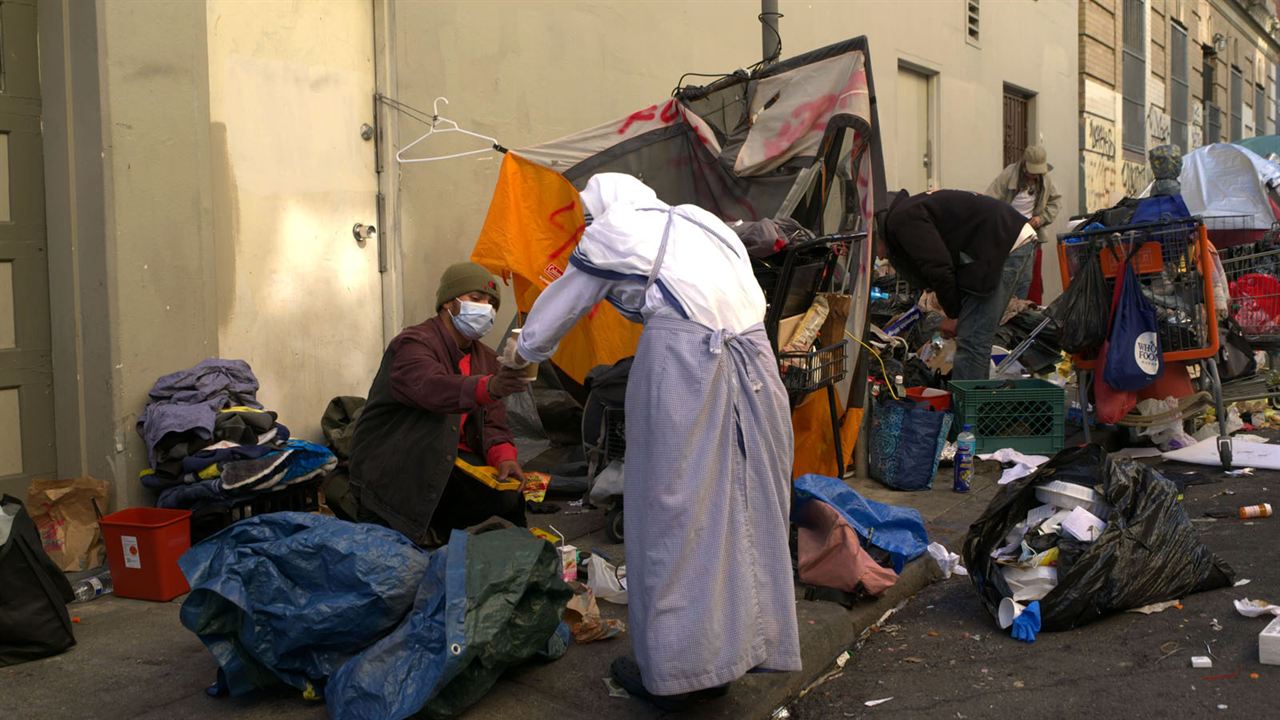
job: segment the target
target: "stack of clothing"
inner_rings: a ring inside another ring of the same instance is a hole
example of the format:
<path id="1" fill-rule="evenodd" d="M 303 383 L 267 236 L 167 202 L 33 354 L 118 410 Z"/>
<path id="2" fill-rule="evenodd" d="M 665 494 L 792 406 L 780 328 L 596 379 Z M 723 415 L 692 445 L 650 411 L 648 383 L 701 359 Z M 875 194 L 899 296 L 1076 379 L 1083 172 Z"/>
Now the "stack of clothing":
<path id="1" fill-rule="evenodd" d="M 150 466 L 140 477 L 143 485 L 158 492 L 157 506 L 202 511 L 225 509 L 266 492 L 278 490 L 325 474 L 337 464 L 332 452 L 312 443 L 290 438 L 289 429 L 277 421 L 277 414 L 264 409 L 255 396 L 260 385 L 247 363 L 241 360 L 208 359 L 189 369 L 161 377 L 149 392 L 149 401 L 136 427 L 146 444 Z"/>

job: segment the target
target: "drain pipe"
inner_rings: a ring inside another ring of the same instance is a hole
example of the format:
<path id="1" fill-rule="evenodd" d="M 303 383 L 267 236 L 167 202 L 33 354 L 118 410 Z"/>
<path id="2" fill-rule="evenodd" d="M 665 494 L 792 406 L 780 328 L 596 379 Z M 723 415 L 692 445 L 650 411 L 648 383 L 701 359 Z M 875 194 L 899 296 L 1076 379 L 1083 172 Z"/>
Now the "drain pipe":
<path id="1" fill-rule="evenodd" d="M 761 0 L 761 11 L 758 17 L 762 25 L 762 62 L 767 65 L 777 60 L 781 51 L 781 39 L 778 20 L 783 16 L 778 11 L 778 0 Z"/>

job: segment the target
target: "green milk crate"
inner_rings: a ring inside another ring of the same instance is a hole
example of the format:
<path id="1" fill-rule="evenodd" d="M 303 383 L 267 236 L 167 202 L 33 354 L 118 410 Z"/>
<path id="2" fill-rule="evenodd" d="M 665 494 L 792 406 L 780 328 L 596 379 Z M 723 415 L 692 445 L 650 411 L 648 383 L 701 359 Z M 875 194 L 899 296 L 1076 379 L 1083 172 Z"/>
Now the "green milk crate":
<path id="1" fill-rule="evenodd" d="M 966 424 L 971 424 L 977 440 L 977 452 L 985 454 L 1008 447 L 1026 454 L 1052 455 L 1063 448 L 1065 440 L 1065 396 L 1063 388 L 1041 379 L 995 379 L 980 381 L 950 381 L 955 419 L 952 432 L 957 432 Z"/>

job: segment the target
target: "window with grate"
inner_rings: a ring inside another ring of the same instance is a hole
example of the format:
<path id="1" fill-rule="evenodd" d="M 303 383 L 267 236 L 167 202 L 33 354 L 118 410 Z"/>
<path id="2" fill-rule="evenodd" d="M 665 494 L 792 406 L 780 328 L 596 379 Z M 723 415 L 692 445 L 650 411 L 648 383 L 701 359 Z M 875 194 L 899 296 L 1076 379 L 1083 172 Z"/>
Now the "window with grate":
<path id="1" fill-rule="evenodd" d="M 1185 152 L 1189 150 L 1188 145 L 1188 119 L 1190 106 L 1189 87 L 1189 71 L 1187 47 L 1188 43 L 1187 31 L 1174 22 L 1171 26 L 1170 41 L 1170 120 L 1171 142 L 1176 145 Z"/>
<path id="2" fill-rule="evenodd" d="M 1123 31 L 1124 36 L 1122 77 L 1123 113 L 1122 143 L 1125 149 L 1145 154 L 1146 144 L 1146 125 L 1145 121 L 1146 91 L 1146 61 L 1145 0 L 1124 0 Z"/>
<path id="3" fill-rule="evenodd" d="M 1007 166 L 1020 161 L 1028 144 L 1029 124 L 1029 100 L 1024 94 L 1005 88 L 1003 103 L 1003 130 L 1002 134 L 1003 154 L 1003 164 Z"/>
<path id="4" fill-rule="evenodd" d="M 1230 141 L 1234 142 L 1243 138 L 1243 79 L 1241 70 L 1233 66 L 1231 70 L 1229 103 Z"/>
<path id="5" fill-rule="evenodd" d="M 1204 45 L 1203 50 L 1202 76 L 1203 80 L 1202 90 L 1205 128 L 1203 143 L 1208 144 L 1219 142 L 1221 135 L 1221 129 L 1220 110 L 1215 101 L 1216 65 L 1216 55 L 1212 46 Z"/>
<path id="6" fill-rule="evenodd" d="M 1262 136 L 1267 134 L 1266 129 L 1266 122 L 1267 118 L 1266 113 L 1265 86 L 1261 84 L 1256 84 L 1254 95 L 1254 132 L 1255 136 Z"/>
<path id="7" fill-rule="evenodd" d="M 980 39 L 980 0 L 966 0 L 966 15 L 967 37 L 968 41 L 973 44 L 977 44 Z"/>

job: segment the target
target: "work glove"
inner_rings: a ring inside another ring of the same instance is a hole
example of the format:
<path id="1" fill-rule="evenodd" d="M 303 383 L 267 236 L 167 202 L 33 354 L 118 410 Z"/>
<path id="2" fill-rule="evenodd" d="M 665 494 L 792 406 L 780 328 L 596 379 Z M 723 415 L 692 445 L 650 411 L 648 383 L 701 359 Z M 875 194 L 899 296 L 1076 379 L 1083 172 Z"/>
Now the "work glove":
<path id="1" fill-rule="evenodd" d="M 1014 620 L 1011 627 L 1011 634 L 1013 638 L 1027 643 L 1034 643 L 1037 634 L 1041 628 L 1040 610 L 1038 601 L 1033 601 Z"/>
<path id="2" fill-rule="evenodd" d="M 487 388 L 488 393 L 492 398 L 499 399 L 524 390 L 528 387 L 528 381 L 519 370 L 512 369 L 504 367 L 496 373 L 489 376 Z"/>
<path id="3" fill-rule="evenodd" d="M 515 335 L 508 338 L 504 345 L 502 353 L 499 358 L 500 363 L 505 367 L 519 370 L 526 367 L 531 363 L 521 357 L 517 351 L 518 342 Z"/>

